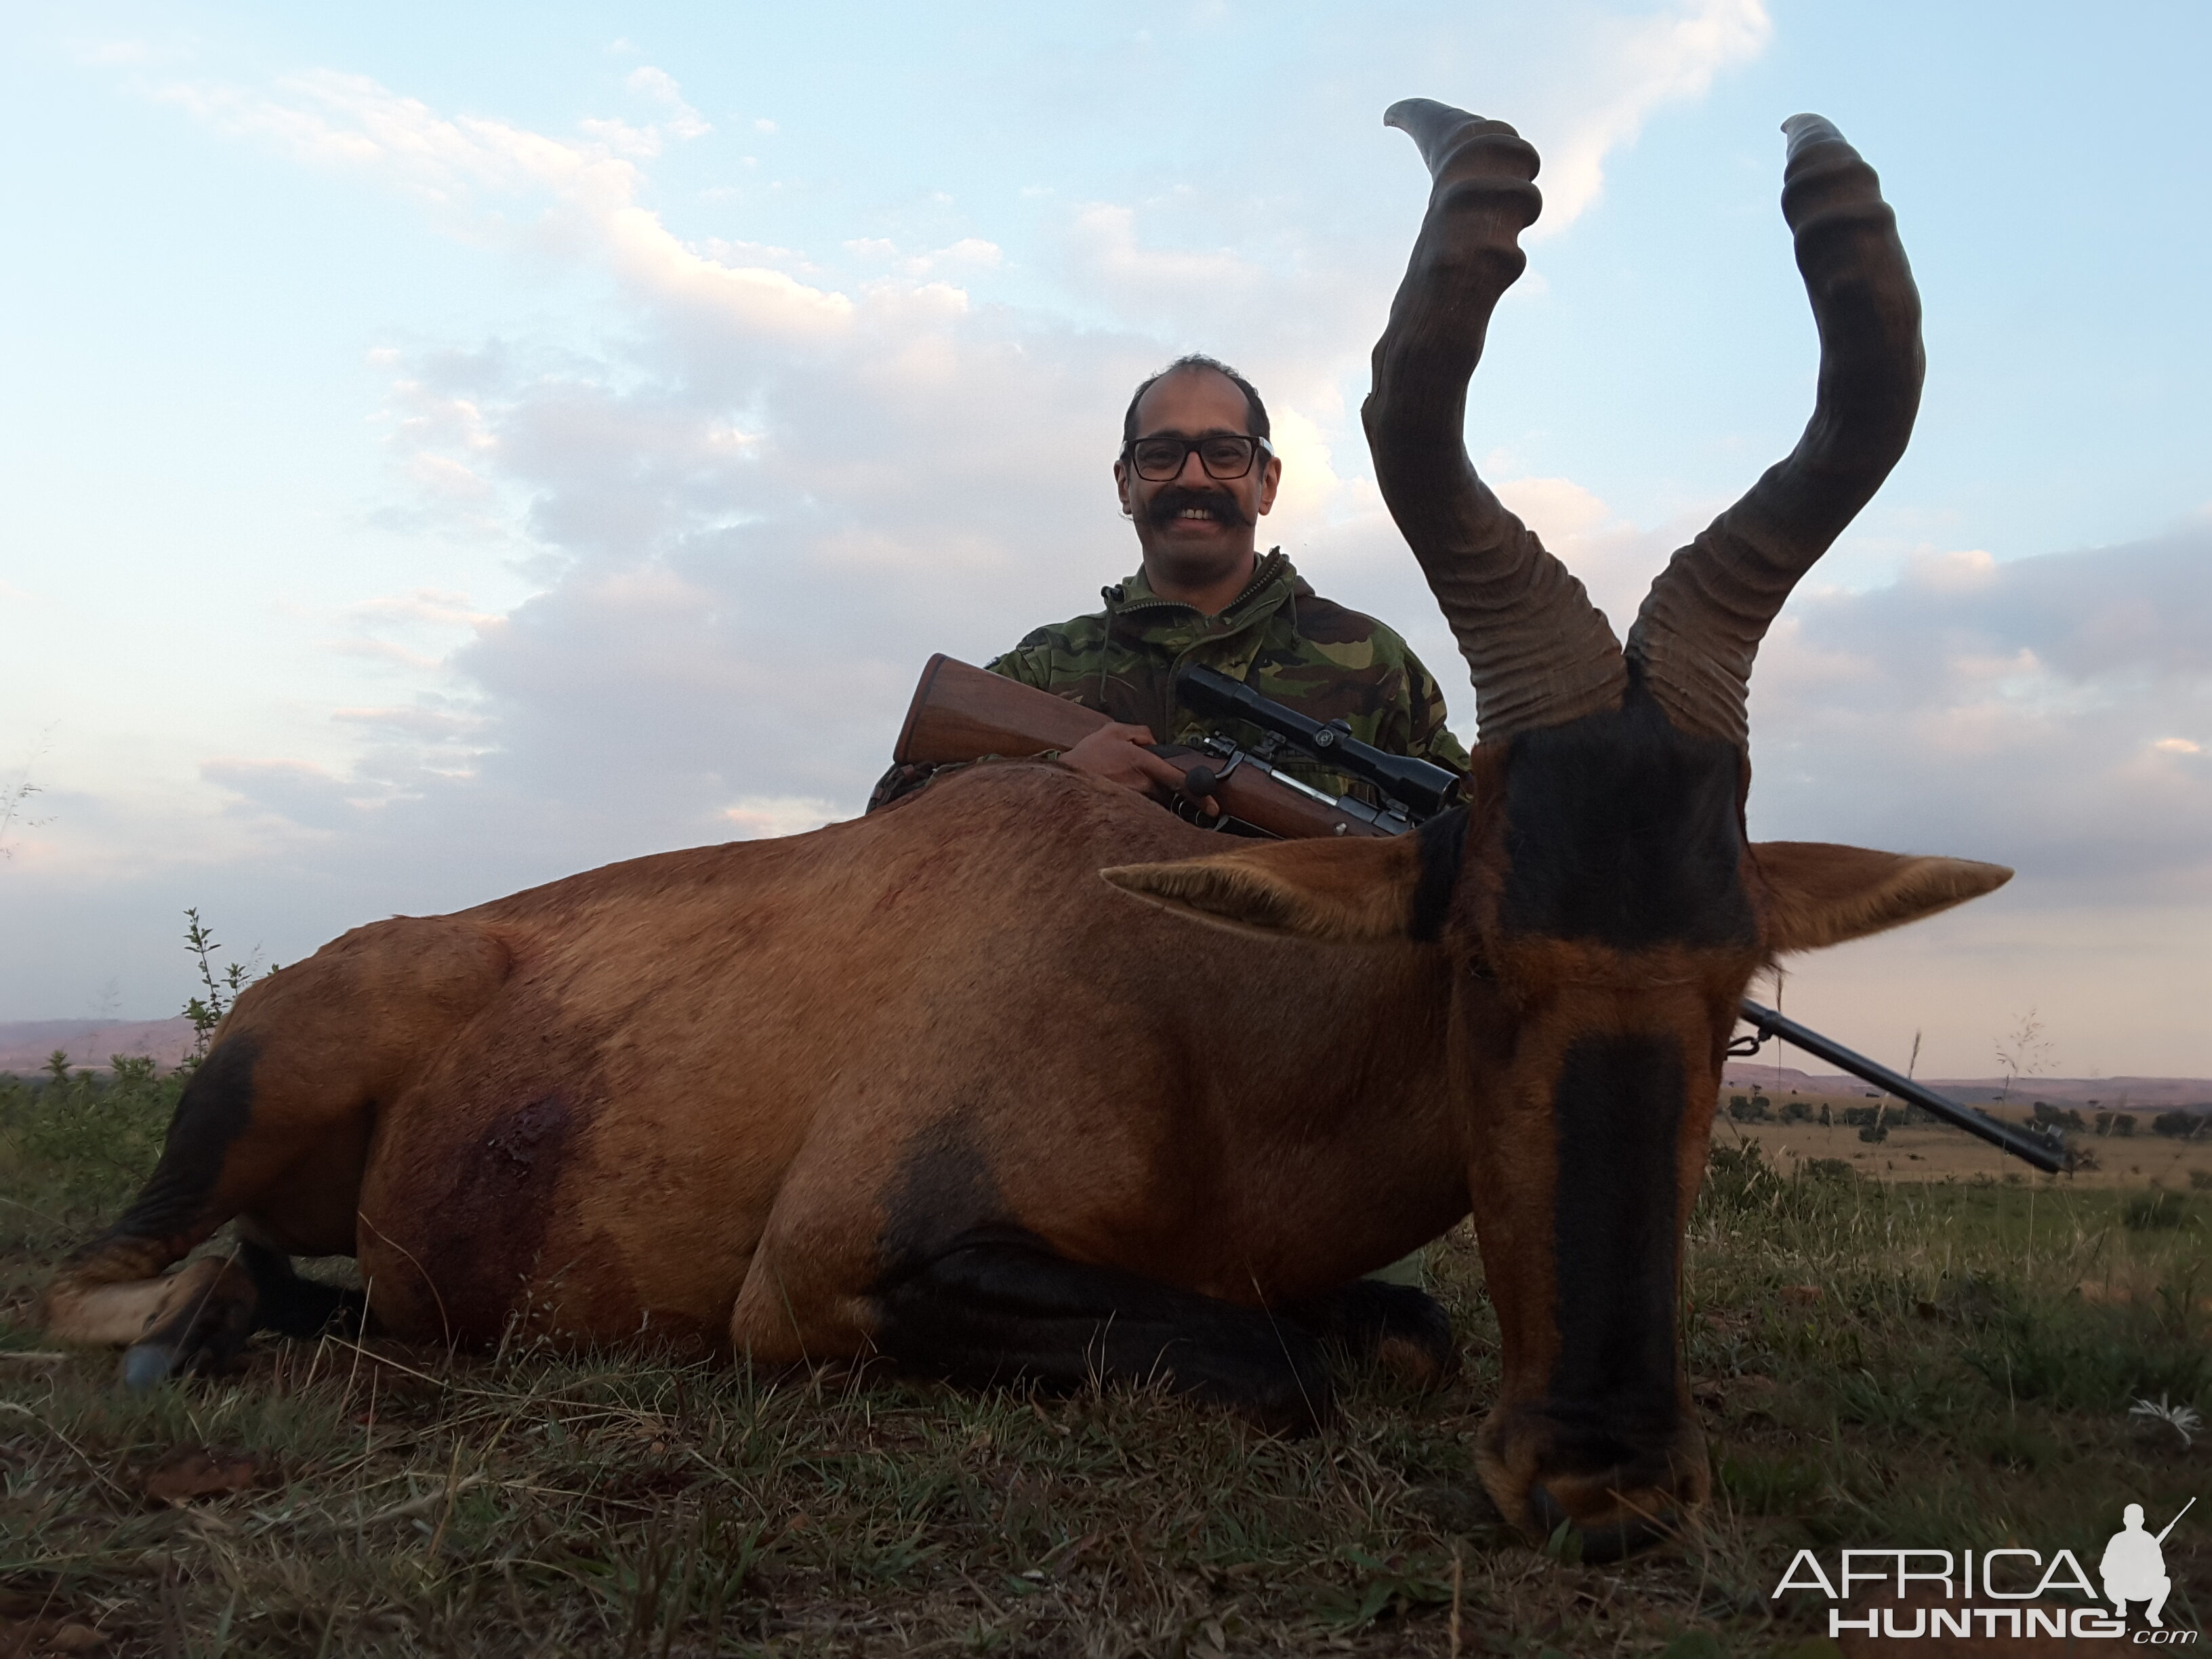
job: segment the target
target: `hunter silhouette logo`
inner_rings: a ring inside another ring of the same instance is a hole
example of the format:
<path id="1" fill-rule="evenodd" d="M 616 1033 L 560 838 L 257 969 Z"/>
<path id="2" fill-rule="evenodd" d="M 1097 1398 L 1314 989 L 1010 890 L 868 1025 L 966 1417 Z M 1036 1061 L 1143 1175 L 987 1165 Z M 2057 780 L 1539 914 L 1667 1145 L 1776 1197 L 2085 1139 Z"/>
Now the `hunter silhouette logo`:
<path id="1" fill-rule="evenodd" d="M 2112 1602 L 2119 1619 L 2125 1620 L 2130 1601 L 2148 1601 L 2145 1618 L 2153 1629 L 2164 1628 L 2160 1613 L 2172 1586 L 2162 1559 L 2162 1542 L 2197 1500 L 2192 1497 L 2160 1533 L 2154 1537 L 2143 1531 L 2144 1510 L 2140 1504 L 2129 1504 L 2124 1510 L 2124 1529 L 2111 1537 L 2100 1565 L 2106 1597 Z"/>

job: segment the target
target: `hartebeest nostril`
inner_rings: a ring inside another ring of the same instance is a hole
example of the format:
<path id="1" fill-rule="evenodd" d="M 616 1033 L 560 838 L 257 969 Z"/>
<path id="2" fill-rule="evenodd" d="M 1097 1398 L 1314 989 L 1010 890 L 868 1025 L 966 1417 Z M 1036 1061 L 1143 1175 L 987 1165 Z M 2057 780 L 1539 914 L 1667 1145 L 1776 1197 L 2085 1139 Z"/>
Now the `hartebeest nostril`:
<path id="1" fill-rule="evenodd" d="M 1672 1499 L 1661 1500 L 1646 1508 L 1634 1507 L 1623 1499 L 1623 1512 L 1616 1517 L 1594 1525 L 1577 1521 L 1540 1481 L 1530 1488 L 1528 1506 L 1537 1526 L 1547 1537 L 1565 1523 L 1580 1544 L 1580 1560 L 1592 1565 L 1608 1564 L 1680 1535 L 1681 1515 Z"/>

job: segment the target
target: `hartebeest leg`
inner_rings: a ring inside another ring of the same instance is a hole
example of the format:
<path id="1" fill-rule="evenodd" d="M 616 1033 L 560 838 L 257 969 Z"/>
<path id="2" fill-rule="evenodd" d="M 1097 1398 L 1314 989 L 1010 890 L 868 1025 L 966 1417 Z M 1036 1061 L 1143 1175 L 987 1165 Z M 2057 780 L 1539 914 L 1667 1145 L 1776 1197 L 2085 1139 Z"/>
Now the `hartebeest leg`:
<path id="1" fill-rule="evenodd" d="M 1437 1300 L 1416 1287 L 1363 1279 L 1328 1294 L 1287 1306 L 1281 1313 L 1355 1360 L 1372 1361 L 1413 1386 L 1429 1389 L 1448 1380 L 1456 1370 L 1457 1357 L 1448 1314 Z"/>
<path id="2" fill-rule="evenodd" d="M 66 1261 L 42 1302 L 46 1326 L 62 1340 L 130 1344 L 124 1378 L 138 1387 L 183 1371 L 222 1369 L 256 1328 L 319 1328 L 339 1303 L 291 1276 L 287 1255 L 353 1254 L 357 1200 L 377 1107 L 395 1097 L 505 979 L 507 948 L 482 927 L 454 921 L 400 919 L 352 932 L 309 959 L 264 981 L 241 997 L 182 1094 L 157 1167 L 136 1200 L 111 1231 Z M 167 1272 L 235 1217 L 242 1220 L 237 1248 Z"/>
<path id="3" fill-rule="evenodd" d="M 1164 1382 L 1178 1393 L 1237 1410 L 1274 1430 L 1304 1433 L 1328 1419 L 1331 1389 L 1318 1341 L 1293 1321 L 1154 1282 L 1120 1270 L 1070 1261 L 1021 1236 L 971 1237 L 878 1291 L 877 1349 L 903 1367 L 978 1386 L 1028 1381 L 1059 1390 L 1090 1382 Z"/>

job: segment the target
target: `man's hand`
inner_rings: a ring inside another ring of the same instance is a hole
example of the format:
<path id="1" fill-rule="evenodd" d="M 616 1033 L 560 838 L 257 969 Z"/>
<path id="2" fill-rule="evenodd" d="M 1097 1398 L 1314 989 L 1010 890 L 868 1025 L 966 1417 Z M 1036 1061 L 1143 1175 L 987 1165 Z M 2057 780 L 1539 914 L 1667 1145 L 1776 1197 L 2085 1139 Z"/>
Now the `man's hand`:
<path id="1" fill-rule="evenodd" d="M 1148 726 L 1116 723 L 1097 728 L 1061 755 L 1060 759 L 1073 769 L 1124 786 L 1156 799 L 1182 794 L 1187 769 L 1150 752 L 1143 746 L 1155 741 Z M 1219 815 L 1219 805 L 1209 795 L 1203 803 L 1209 813 Z"/>

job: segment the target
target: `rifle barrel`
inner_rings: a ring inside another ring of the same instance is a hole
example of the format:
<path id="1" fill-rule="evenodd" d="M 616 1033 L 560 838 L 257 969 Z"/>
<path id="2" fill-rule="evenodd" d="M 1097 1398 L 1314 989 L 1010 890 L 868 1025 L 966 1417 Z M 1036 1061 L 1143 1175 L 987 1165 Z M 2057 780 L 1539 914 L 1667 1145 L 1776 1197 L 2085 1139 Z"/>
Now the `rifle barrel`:
<path id="1" fill-rule="evenodd" d="M 2016 1130 L 1951 1101 L 1746 997 L 1741 1003 L 1741 1017 L 1764 1037 L 1776 1037 L 1834 1065 L 2027 1162 L 2046 1173 L 2060 1173 L 2066 1167 L 2063 1152 L 2042 1137 Z"/>
<path id="2" fill-rule="evenodd" d="M 1365 782 L 1402 805 L 1416 821 L 1443 811 L 1456 802 L 1459 778 L 1453 771 L 1413 757 L 1395 755 L 1356 739 L 1340 728 L 1323 724 L 1270 699 L 1245 684 L 1205 665 L 1192 664 L 1178 672 L 1175 686 L 1179 699 L 1195 712 L 1219 718 L 1242 720 L 1282 738 L 1322 763 Z"/>
<path id="3" fill-rule="evenodd" d="M 2196 1498 L 2192 1495 L 2184 1507 L 2156 1537 L 2156 1541 L 2161 1545 L 2180 1519 L 2186 1514 L 2189 1508 L 2193 1506 Z"/>

